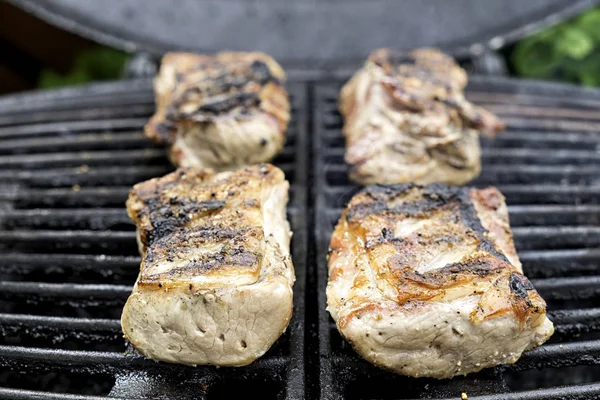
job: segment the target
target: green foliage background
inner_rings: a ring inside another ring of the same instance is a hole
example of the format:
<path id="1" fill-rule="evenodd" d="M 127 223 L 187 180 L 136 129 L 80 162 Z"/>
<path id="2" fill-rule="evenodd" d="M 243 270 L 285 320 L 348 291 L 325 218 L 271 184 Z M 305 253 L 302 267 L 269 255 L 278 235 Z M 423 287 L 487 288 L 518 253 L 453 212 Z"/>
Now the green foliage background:
<path id="1" fill-rule="evenodd" d="M 600 86 L 600 8 L 594 8 L 569 21 L 547 29 L 522 40 L 516 45 L 510 57 L 511 64 L 516 75 L 529 78 L 558 80 L 582 84 L 588 86 Z"/>
<path id="2" fill-rule="evenodd" d="M 46 68 L 41 71 L 38 80 L 38 87 L 43 88 L 47 88 L 74 85 L 94 81 L 108 80 L 120 78 L 126 63 L 130 56 L 128 54 L 106 47 L 95 47 L 78 54 L 69 72 L 63 75 L 58 73 L 51 69 Z"/>

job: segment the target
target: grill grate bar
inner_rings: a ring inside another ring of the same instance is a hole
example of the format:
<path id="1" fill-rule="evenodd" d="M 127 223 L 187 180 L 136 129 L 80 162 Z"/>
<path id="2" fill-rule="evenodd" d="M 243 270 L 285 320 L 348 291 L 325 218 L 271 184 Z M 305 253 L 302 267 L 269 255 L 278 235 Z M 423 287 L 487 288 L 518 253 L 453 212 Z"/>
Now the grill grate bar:
<path id="1" fill-rule="evenodd" d="M 99 185 L 121 185 L 124 183 L 134 184 L 154 177 L 161 176 L 173 171 L 173 167 L 167 165 L 155 166 L 146 166 L 142 165 L 126 166 L 102 167 L 98 166 L 90 167 L 85 165 L 81 167 L 73 168 L 47 169 L 39 171 L 16 171 L 10 170 L 4 171 L 0 171 L 0 180 L 7 182 L 17 181 L 32 187 L 44 187 L 69 186 L 74 184 L 78 184 L 90 186 Z M 278 166 L 290 175 L 294 167 L 292 163 L 279 163 Z"/>
<path id="2" fill-rule="evenodd" d="M 548 312 L 548 315 L 555 325 L 557 331 L 564 333 L 569 332 L 587 332 L 600 330 L 600 308 L 594 308 L 590 309 L 560 310 L 552 310 Z"/>
<path id="3" fill-rule="evenodd" d="M 86 332 L 105 331 L 121 331 L 120 321 L 117 319 L 103 319 L 81 318 L 64 317 L 42 316 L 38 316 L 27 314 L 14 314 L 0 313 L 0 321 L 3 326 L 18 326 L 28 328 L 38 328 L 64 330 L 85 330 Z"/>
<path id="4" fill-rule="evenodd" d="M 29 113 L 25 114 L 16 114 L 4 116 L 0 115 L 0 126 L 15 126 L 25 124 L 44 123 L 51 123 L 57 121 L 97 120 L 98 119 L 115 119 L 129 117 L 146 116 L 152 113 L 154 109 L 153 105 L 144 103 L 140 104 L 135 101 L 130 104 L 116 107 L 114 106 L 98 107 L 91 109 L 82 110 L 64 109 L 65 110 L 57 109 L 50 111 L 37 111 L 33 114 Z"/>
<path id="5" fill-rule="evenodd" d="M 565 250 L 548 250 L 538 251 L 534 250 L 526 251 L 519 251 L 519 256 L 523 264 L 526 275 L 532 278 L 541 278 L 568 277 L 574 275 L 589 275 L 598 273 L 598 265 L 600 262 L 600 249 L 569 249 Z"/>
<path id="6" fill-rule="evenodd" d="M 9 294 L 32 295 L 59 297 L 80 298 L 92 297 L 96 299 L 114 299 L 115 297 L 124 298 L 128 297 L 132 289 L 132 285 L 91 284 L 53 283 L 25 282 L 20 282 L 0 281 L 0 291 L 5 295 Z"/>
<path id="7" fill-rule="evenodd" d="M 139 272 L 140 259 L 139 255 L 131 256 L 116 256 L 85 254 L 51 254 L 43 253 L 39 254 L 28 252 L 30 253 L 4 253 L 0 259 L 0 276 L 7 281 L 36 281 L 52 283 L 62 283 L 66 282 L 79 283 L 92 283 L 96 282 L 117 283 L 129 283 L 133 281 Z"/>
<path id="8" fill-rule="evenodd" d="M 547 165 L 503 164 L 505 165 L 495 164 L 484 166 L 482 176 L 476 181 L 478 184 L 487 183 L 501 184 L 504 183 L 521 183 L 521 184 L 554 182 L 558 183 L 587 184 L 596 184 L 600 183 L 600 178 L 597 172 L 598 168 L 597 166 Z"/>
<path id="9" fill-rule="evenodd" d="M 600 155 L 598 151 L 580 150 L 563 150 L 508 148 L 484 148 L 482 151 L 482 164 L 487 165 L 494 163 L 500 164 L 508 162 L 530 164 L 575 165 L 579 166 L 600 163 Z"/>
<path id="10" fill-rule="evenodd" d="M 596 226 L 529 226 L 525 227 L 515 227 L 512 229 L 517 249 L 522 250 L 547 249 L 552 249 L 574 247 L 596 247 L 600 246 L 600 227 Z"/>
<path id="11" fill-rule="evenodd" d="M 600 340 L 573 342 L 561 344 L 547 344 L 530 351 L 523 354 L 518 363 L 512 365 L 508 368 L 522 370 L 549 367 L 553 368 L 578 365 L 596 365 L 600 364 Z"/>
<path id="12" fill-rule="evenodd" d="M 517 105 L 513 104 L 499 104 L 491 102 L 484 106 L 495 114 L 503 115 L 529 117 L 540 117 L 552 119 L 554 118 L 569 119 L 578 119 L 583 120 L 600 121 L 600 116 L 595 110 L 585 110 L 568 108 L 546 107 L 537 107 L 525 106 L 521 104 Z M 479 103 L 483 105 L 487 103 Z"/>
<path id="13" fill-rule="evenodd" d="M 141 164 L 149 162 L 159 162 L 164 163 L 165 152 L 161 149 L 148 148 L 144 150 L 106 151 L 72 152 L 47 153 L 22 155 L 0 156 L 0 167 L 5 168 L 37 168 L 62 166 L 101 165 L 103 166 L 117 164 Z"/>
<path id="14" fill-rule="evenodd" d="M 165 364 L 136 355 L 127 355 L 120 352 L 105 352 L 74 350 L 56 350 L 40 348 L 30 348 L 14 346 L 6 346 L 0 345 L 0 365 L 18 365 L 23 368 L 36 370 L 43 366 L 60 367 L 70 369 L 83 369 L 93 372 L 104 372 L 106 367 L 120 371 L 136 369 L 153 370 L 160 369 Z M 257 369 L 281 369 L 286 363 L 285 357 L 273 356 L 259 359 L 252 364 Z M 186 371 L 186 366 L 174 365 L 170 368 Z"/>
<path id="15" fill-rule="evenodd" d="M 104 266 L 109 269 L 119 266 L 126 267 L 138 267 L 140 260 L 139 256 L 121 256 L 99 255 L 93 255 L 87 254 L 83 255 L 69 254 L 58 254 L 54 253 L 50 254 L 7 253 L 3 253 L 0 259 L 0 265 L 6 265 L 11 263 L 18 264 L 25 266 L 30 265 L 39 265 L 43 263 L 50 265 L 55 264 L 59 264 L 77 266 L 83 266 L 93 268 Z"/>
<path id="16" fill-rule="evenodd" d="M 14 201 L 16 207 L 21 208 L 46 207 L 56 206 L 62 208 L 70 206 L 75 207 L 97 207 L 122 206 L 126 202 L 131 186 L 115 186 L 113 187 L 82 187 L 78 190 L 71 188 L 35 189 L 17 189 L 11 188 L 7 190 L 0 189 L 0 201 Z"/>
<path id="17" fill-rule="evenodd" d="M 3 226 L 10 229 L 19 228 L 62 229 L 73 228 L 98 230 L 103 229 L 110 229 L 120 225 L 125 226 L 129 229 L 134 226 L 129 218 L 125 209 L 121 208 L 100 208 L 78 209 L 40 209 L 14 210 L 0 211 L 0 220 Z"/>
<path id="18" fill-rule="evenodd" d="M 0 171 L 0 180 L 7 182 L 12 182 L 16 181 L 31 187 L 46 187 L 69 186 L 77 184 L 91 186 L 134 184 L 157 176 L 161 176 L 172 171 L 173 167 L 161 165 L 162 166 L 148 166 L 90 167 L 86 166 L 74 168 L 48 169 L 37 171 L 14 171 L 12 170 Z"/>
<path id="19" fill-rule="evenodd" d="M 552 205 L 534 205 L 530 206 L 522 205 L 517 206 L 509 206 L 510 223 L 512 227 L 525 226 L 540 226 L 563 225 L 600 225 L 600 206 L 596 205 L 590 205 L 574 206 L 562 205 L 558 206 Z"/>
<path id="20" fill-rule="evenodd" d="M 546 301 L 554 301 L 575 300 L 579 301 L 592 299 L 597 301 L 600 296 L 600 276 L 583 276 L 579 277 L 550 278 L 544 279 L 531 279 L 534 286 Z M 567 302 L 567 307 L 573 307 L 568 304 L 572 304 Z M 556 304 L 555 308 L 559 306 Z"/>
<path id="21" fill-rule="evenodd" d="M 77 394 L 54 393 L 42 391 L 37 391 L 22 389 L 13 389 L 0 387 L 0 398 L 7 400 L 132 400 L 122 397 L 116 397 L 112 396 L 110 397 L 89 395 Z"/>
<path id="22" fill-rule="evenodd" d="M 90 105 L 99 106 L 97 105 L 118 103 L 123 96 L 136 95 L 142 96 L 148 102 L 152 102 L 152 86 L 151 79 L 137 79 L 106 83 L 102 83 L 86 85 L 81 87 L 70 87 L 47 91 L 23 93 L 0 99 L 0 108 L 3 113 L 16 113 L 43 109 L 45 107 L 52 107 L 58 105 L 72 107 L 76 107 L 83 104 L 86 99 L 90 99 Z"/>
<path id="23" fill-rule="evenodd" d="M 546 108 L 553 108 L 563 110 L 567 109 L 575 111 L 580 110 L 583 112 L 588 110 L 592 112 L 600 107 L 600 100 L 594 99 L 584 98 L 580 96 L 571 96 L 573 97 L 560 96 L 559 98 L 546 95 L 540 95 L 518 94 L 495 92 L 486 88 L 486 92 L 468 91 L 465 97 L 473 102 L 485 107 L 493 105 L 500 105 L 507 104 L 512 105 L 517 104 L 520 106 L 533 105 L 543 109 Z M 559 106 L 562 108 L 555 108 Z"/>
<path id="24" fill-rule="evenodd" d="M 598 204 L 600 201 L 600 186 L 590 185 L 564 185 L 542 184 L 533 183 L 528 185 L 502 184 L 496 185 L 506 197 L 509 204 L 572 204 L 577 205 L 587 203 Z"/>
<path id="25" fill-rule="evenodd" d="M 91 166 L 96 165 L 100 166 L 113 165 L 143 165 L 150 162 L 164 165 L 165 153 L 164 149 L 152 148 L 140 150 L 131 149 L 127 150 L 97 151 L 69 152 L 48 153 L 0 156 L 0 167 L 11 168 L 11 167 L 28 168 L 54 167 L 57 166 L 79 166 L 84 165 Z M 288 160 L 293 158 L 294 154 L 294 149 L 286 146 L 278 156 L 279 160 Z"/>
<path id="26" fill-rule="evenodd" d="M 148 120 L 145 118 L 129 118 L 125 119 L 101 120 L 72 121 L 68 121 L 53 123 L 45 123 L 26 125 L 20 125 L 12 127 L 0 127 L 0 138 L 3 139 L 21 138 L 31 136 L 44 136 L 48 135 L 80 133 L 78 136 L 95 132 L 100 132 L 122 130 L 141 129 Z"/>
<path id="27" fill-rule="evenodd" d="M 27 246 L 36 246 L 36 248 L 77 249 L 88 250 L 92 248 L 119 250 L 124 250 L 128 249 L 133 250 L 131 244 L 136 242 L 136 234 L 132 231 L 102 231 L 80 230 L 13 230 L 9 231 L 0 231 L 0 244 L 5 246 L 18 245 L 22 247 Z"/>
<path id="28" fill-rule="evenodd" d="M 593 287 L 600 293 L 600 276 L 586 276 L 582 277 L 569 277 L 559 278 L 537 279 L 532 280 L 537 290 L 546 290 L 565 289 L 580 290 L 584 288 Z"/>
<path id="29" fill-rule="evenodd" d="M 543 118 L 545 119 L 529 118 L 517 118 L 502 116 L 502 121 L 513 129 L 547 130 L 573 132 L 586 132 L 595 133 L 600 132 L 600 128 L 596 122 L 590 122 L 575 121 L 560 119 L 551 119 Z"/>
<path id="30" fill-rule="evenodd" d="M 41 152 L 45 153 L 52 152 L 61 152 L 68 149 L 83 150 L 114 149 L 123 149 L 130 148 L 138 150 L 141 148 L 149 148 L 151 144 L 142 132 L 110 132 L 112 133 L 88 134 L 64 136 L 59 136 L 36 138 L 28 138 L 0 141 L 0 154 L 11 154 L 16 152 L 29 153 Z"/>

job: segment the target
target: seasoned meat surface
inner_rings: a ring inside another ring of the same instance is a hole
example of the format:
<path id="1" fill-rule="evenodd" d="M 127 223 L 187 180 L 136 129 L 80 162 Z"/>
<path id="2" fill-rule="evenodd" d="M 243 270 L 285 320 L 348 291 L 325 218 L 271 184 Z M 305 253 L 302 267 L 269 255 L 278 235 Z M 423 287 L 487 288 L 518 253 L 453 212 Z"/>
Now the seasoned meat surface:
<path id="1" fill-rule="evenodd" d="M 234 172 L 215 173 L 206 170 L 180 169 L 170 174 L 135 185 L 127 202 L 128 213 L 137 225 L 139 245 L 142 259 L 139 277 L 123 311 L 121 323 L 125 336 L 141 354 L 158 360 L 192 365 L 207 364 L 230 366 L 246 365 L 263 355 L 286 329 L 292 313 L 292 286 L 295 278 L 289 248 L 291 234 L 286 217 L 288 184 L 281 169 L 263 163 Z"/>
<path id="2" fill-rule="evenodd" d="M 453 184 L 464 184 L 480 174 L 480 148 L 478 136 L 481 132 L 492 136 L 503 128 L 503 124 L 491 113 L 470 103 L 464 98 L 463 90 L 467 82 L 466 73 L 452 58 L 435 49 L 418 49 L 404 54 L 387 49 L 379 49 L 372 53 L 366 63 L 340 91 L 340 111 L 344 119 L 343 133 L 346 139 L 346 152 L 345 159 L 350 168 L 350 178 L 361 184 L 417 183 L 422 184 L 437 182 Z"/>
<path id="3" fill-rule="evenodd" d="M 290 116 L 290 107 L 287 92 L 282 85 L 285 79 L 285 72 L 270 56 L 260 53 L 223 52 L 213 56 L 187 53 L 169 53 L 164 56 L 158 76 L 154 79 L 154 89 L 156 97 L 156 112 L 145 127 L 145 134 L 155 142 L 168 146 L 168 155 L 174 165 L 184 167 L 207 167 L 216 171 L 233 170 L 247 165 L 268 161 L 282 150 L 285 140 L 285 134 Z"/>
<path id="4" fill-rule="evenodd" d="M 342 215 L 331 238 L 329 260 L 329 279 L 327 289 L 328 308 L 340 332 L 361 356 L 376 365 L 407 376 L 443 378 L 479 371 L 484 368 L 506 363 L 514 363 L 524 351 L 540 345 L 553 334 L 553 325 L 546 315 L 546 304 L 523 273 L 513 242 L 504 196 L 494 187 L 481 190 L 434 184 L 425 187 L 407 184 L 384 186 L 369 186 L 353 197 Z"/>

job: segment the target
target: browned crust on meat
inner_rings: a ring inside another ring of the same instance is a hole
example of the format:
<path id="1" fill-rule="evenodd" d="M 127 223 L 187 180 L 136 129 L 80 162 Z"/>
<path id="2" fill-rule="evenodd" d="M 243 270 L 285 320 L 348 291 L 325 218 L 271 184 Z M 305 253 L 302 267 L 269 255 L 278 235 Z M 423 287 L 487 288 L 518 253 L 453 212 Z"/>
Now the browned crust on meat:
<path id="1" fill-rule="evenodd" d="M 192 124 L 209 123 L 218 119 L 230 118 L 238 120 L 250 118 L 260 115 L 269 115 L 278 126 L 283 137 L 289 121 L 289 107 L 288 94 L 282 84 L 285 80 L 285 74 L 281 67 L 267 54 L 256 52 L 222 52 L 213 56 L 188 53 L 167 53 L 163 58 L 158 79 L 168 80 L 160 83 L 170 89 L 157 94 L 157 111 L 145 127 L 145 134 L 156 143 L 172 145 L 179 128 Z"/>
<path id="2" fill-rule="evenodd" d="M 474 105 L 464 99 L 462 92 L 467 82 L 466 72 L 450 57 L 436 49 L 425 48 L 411 51 L 407 53 L 396 52 L 390 49 L 380 49 L 375 51 L 370 55 L 369 60 L 383 69 L 388 77 L 383 83 L 390 91 L 397 102 L 397 106 L 426 115 L 430 113 L 440 113 L 449 115 L 454 124 L 479 129 L 486 134 L 493 135 L 504 129 L 503 123 L 494 115 L 482 108 Z"/>
<path id="3" fill-rule="evenodd" d="M 127 201 L 128 214 L 137 225 L 141 244 L 143 249 L 141 269 L 138 285 L 159 288 L 163 285 L 184 285 L 187 277 L 194 276 L 250 274 L 258 277 L 264 253 L 264 237 L 262 207 L 262 189 L 264 185 L 271 185 L 284 181 L 284 174 L 280 169 L 268 164 L 260 164 L 231 173 L 214 174 L 209 170 L 200 170 L 183 168 L 163 177 L 152 179 L 134 186 Z M 172 265 L 167 270 L 155 269 L 162 264 Z"/>
<path id="4" fill-rule="evenodd" d="M 331 283 L 344 278 L 344 269 L 353 267 L 338 265 L 336 258 L 351 252 L 358 255 L 367 254 L 372 271 L 378 280 L 394 290 L 395 296 L 391 300 L 403 307 L 430 301 L 446 301 L 474 294 L 481 296 L 477 308 L 469 318 L 474 324 L 512 312 L 521 324 L 535 324 L 545 314 L 546 304 L 517 266 L 510 263 L 509 259 L 518 260 L 509 227 L 507 215 L 493 216 L 495 211 L 505 206 L 503 196 L 494 188 L 479 190 L 435 184 L 424 187 L 410 184 L 369 186 L 353 197 L 336 226 L 330 245 L 329 263 L 338 267 L 329 271 Z M 421 272 L 417 270 L 419 266 L 426 266 L 442 253 L 465 249 L 465 255 L 459 261 Z M 365 308 L 356 306 L 338 321 L 338 327 L 343 328 L 354 318 L 365 312 Z M 402 222 L 421 225 L 406 235 L 396 235 L 393 229 L 402 229 Z M 356 288 L 372 284 L 363 273 L 357 273 L 352 286 Z M 353 303 L 377 308 L 369 299 L 352 298 Z"/>
<path id="5" fill-rule="evenodd" d="M 373 52 L 363 67 L 345 84 L 340 93 L 340 111 L 344 120 L 343 132 L 346 140 L 345 162 L 350 166 L 349 174 L 351 179 L 362 184 L 382 183 L 386 184 L 414 182 L 424 184 L 439 182 L 454 184 L 464 184 L 478 175 L 480 171 L 480 149 L 478 137 L 480 133 L 493 136 L 503 129 L 504 125 L 496 116 L 466 100 L 463 93 L 467 80 L 466 72 L 450 57 L 435 49 L 418 49 L 405 53 L 395 52 L 389 49 L 380 49 Z"/>

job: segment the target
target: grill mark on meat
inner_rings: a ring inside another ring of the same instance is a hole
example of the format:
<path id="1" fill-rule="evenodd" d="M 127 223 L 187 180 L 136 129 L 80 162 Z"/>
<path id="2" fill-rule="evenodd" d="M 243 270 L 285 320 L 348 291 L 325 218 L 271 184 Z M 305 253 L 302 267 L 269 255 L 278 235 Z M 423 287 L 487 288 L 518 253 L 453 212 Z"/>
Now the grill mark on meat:
<path id="1" fill-rule="evenodd" d="M 250 268 L 250 273 L 258 273 L 262 257 L 261 252 L 264 240 L 264 230 L 260 224 L 261 202 L 257 197 L 264 179 L 269 180 L 276 170 L 271 165 L 261 164 L 237 172 L 214 181 L 214 174 L 205 170 L 181 169 L 164 177 L 139 184 L 132 189 L 128 203 L 129 213 L 138 226 L 140 241 L 144 248 L 143 264 L 148 266 L 146 274 L 142 274 L 140 282 L 159 280 L 176 280 L 184 274 L 197 275 L 221 268 Z"/>
<path id="2" fill-rule="evenodd" d="M 406 267 L 396 273 L 396 280 L 398 280 L 399 289 L 398 304 L 403 305 L 406 301 L 426 300 L 443 295 L 445 290 L 464 285 L 465 283 L 482 282 L 486 282 L 489 275 L 500 275 L 507 265 L 503 262 L 488 256 L 484 256 L 479 258 L 469 257 L 464 261 L 447 265 L 439 269 L 422 273 L 417 272 L 410 267 Z"/>
<path id="3" fill-rule="evenodd" d="M 166 204 L 160 195 L 147 199 L 146 202 L 148 208 L 142 211 L 149 214 L 152 229 L 148 231 L 145 236 L 145 242 L 149 247 L 159 238 L 169 235 L 179 228 L 186 224 L 193 215 L 196 219 L 201 214 L 206 214 L 213 213 L 222 209 L 227 204 L 223 201 L 204 201 L 196 203 L 188 201 L 184 199 L 174 198 L 169 199 Z"/>
<path id="4" fill-rule="evenodd" d="M 432 184 L 425 187 L 412 184 L 397 184 L 393 185 L 372 185 L 365 188 L 354 197 L 362 201 L 351 201 L 343 217 L 350 224 L 361 224 L 369 217 L 381 217 L 393 222 L 401 217 L 422 219 L 437 218 L 436 214 L 446 212 L 450 220 L 440 219 L 441 224 L 456 224 L 448 234 L 439 233 L 431 237 L 421 237 L 421 233 L 417 232 L 402 238 L 395 237 L 393 229 L 386 227 L 382 229 L 380 235 L 373 240 L 366 240 L 364 246 L 367 251 L 373 251 L 379 246 L 392 244 L 395 248 L 394 253 L 388 260 L 389 272 L 381 276 L 397 286 L 399 304 L 409 301 L 430 299 L 442 295 L 444 291 L 470 282 L 487 282 L 491 274 L 500 276 L 507 271 L 516 271 L 507 258 L 489 238 L 489 232 L 483 225 L 471 198 L 470 189 L 439 184 Z M 418 253 L 431 244 L 436 246 L 442 243 L 461 246 L 471 242 L 463 242 L 464 238 L 470 238 L 476 245 L 474 252 L 458 262 L 446 265 L 440 268 L 422 272 L 416 271 L 415 263 L 418 259 L 414 253 Z M 512 287 L 522 289 L 525 284 L 512 278 Z M 525 295 L 525 303 L 529 302 Z M 512 274 L 517 277 L 522 275 Z"/>
<path id="5" fill-rule="evenodd" d="M 238 93 L 234 93 L 232 96 L 225 99 L 211 102 L 207 102 L 198 108 L 192 115 L 199 113 L 220 114 L 231 110 L 237 107 L 248 108 L 254 107 L 260 105 L 260 99 L 257 93 L 253 92 L 242 92 Z"/>
<path id="6" fill-rule="evenodd" d="M 517 296 L 521 298 L 528 298 L 528 290 L 535 290 L 531 283 L 525 276 L 512 273 L 510 276 L 509 284 L 511 292 Z"/>
<path id="7" fill-rule="evenodd" d="M 463 225 L 465 229 L 465 234 L 472 236 L 477 243 L 477 251 L 488 253 L 503 263 L 510 263 L 506 256 L 490 241 L 488 230 L 484 228 L 471 199 L 469 189 L 449 186 L 442 184 L 434 184 L 423 187 L 412 184 L 398 184 L 394 185 L 371 185 L 362 190 L 357 196 L 366 195 L 368 200 L 354 203 L 349 206 L 346 212 L 345 217 L 348 223 L 360 223 L 366 218 L 371 216 L 400 215 L 404 217 L 423 219 L 429 218 L 432 213 L 450 209 L 452 216 L 456 210 L 458 218 L 451 222 Z M 374 241 L 367 241 L 365 245 L 367 249 L 371 249 L 378 245 L 392 242 L 397 244 L 408 245 L 410 238 L 396 238 L 391 230 L 387 229 Z M 458 231 L 451 235 L 447 236 L 447 243 L 457 243 L 455 239 L 463 234 Z M 468 263 L 452 266 L 456 269 L 460 266 L 467 270 L 473 270 L 473 265 Z M 411 191 L 420 190 L 420 195 L 415 199 L 407 198 Z M 400 204 L 389 205 L 399 198 L 404 201 Z M 439 243 L 443 238 L 437 235 L 436 239 Z M 400 262 L 397 255 L 393 262 Z"/>
<path id="8" fill-rule="evenodd" d="M 183 278 L 196 275 L 205 274 L 214 270 L 222 270 L 224 266 L 232 265 L 237 268 L 242 267 L 254 267 L 261 262 L 263 256 L 254 252 L 245 250 L 241 248 L 238 248 L 227 251 L 228 250 L 206 254 L 199 256 L 188 262 L 185 266 L 170 268 L 168 271 L 144 276 L 143 282 L 147 283 L 151 282 L 155 282 L 167 279 L 177 280 Z"/>

